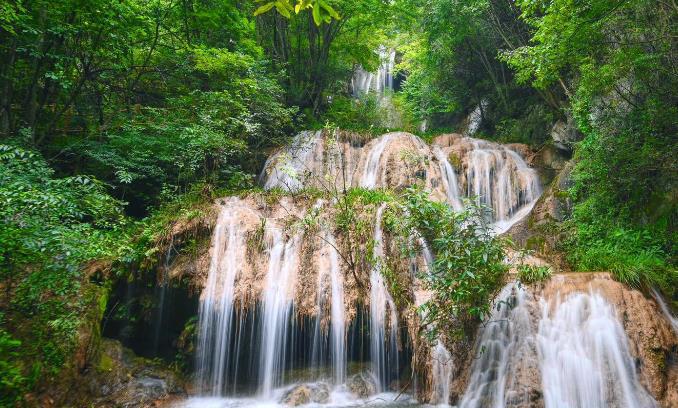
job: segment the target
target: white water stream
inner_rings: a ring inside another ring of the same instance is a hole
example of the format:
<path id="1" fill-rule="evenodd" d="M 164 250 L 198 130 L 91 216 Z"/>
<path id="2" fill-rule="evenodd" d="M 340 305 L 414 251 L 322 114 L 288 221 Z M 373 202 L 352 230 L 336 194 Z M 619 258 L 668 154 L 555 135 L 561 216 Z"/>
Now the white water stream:
<path id="1" fill-rule="evenodd" d="M 675 333 L 678 334 L 678 317 L 673 314 L 664 300 L 661 294 L 657 290 L 653 288 L 652 292 L 662 312 L 671 325 L 672 328 Z"/>
<path id="2" fill-rule="evenodd" d="M 315 155 L 318 150 L 318 145 L 322 144 L 321 131 L 304 131 L 297 134 L 289 146 L 268 158 L 265 164 L 263 173 L 261 177 L 264 181 L 264 189 L 268 190 L 277 187 L 290 192 L 301 190 L 304 186 L 307 177 L 313 176 L 310 165 L 314 160 L 318 160 Z"/>
<path id="3" fill-rule="evenodd" d="M 233 315 L 234 283 L 239 270 L 239 265 L 243 260 L 245 244 L 244 235 L 238 228 L 239 204 L 238 199 L 232 199 L 222 207 L 216 223 L 212 239 L 211 256 L 207 282 L 201 300 L 199 315 L 199 329 L 197 351 L 198 384 L 202 394 L 221 395 L 226 384 L 231 380 L 236 380 L 228 377 L 229 368 L 234 361 L 231 357 L 229 347 L 232 335 L 231 330 Z"/>
<path id="4" fill-rule="evenodd" d="M 378 53 L 380 64 L 376 73 L 367 72 L 362 67 L 358 67 L 354 72 L 351 82 L 351 86 L 354 96 L 366 95 L 372 92 L 379 94 L 383 94 L 387 90 L 393 90 L 393 73 L 395 66 L 395 50 L 387 48 L 383 46 L 379 48 Z"/>
<path id="5" fill-rule="evenodd" d="M 578 293 L 569 296 L 553 310 L 547 301 L 541 301 L 542 310 L 538 333 L 539 357 L 541 364 L 542 383 L 546 408 L 594 408 L 617 407 L 621 408 L 652 407 L 657 405 L 639 383 L 634 362 L 629 351 L 626 334 L 612 307 L 599 293 Z"/>
<path id="6" fill-rule="evenodd" d="M 377 186 L 377 182 L 380 174 L 383 169 L 380 164 L 383 153 L 389 142 L 393 139 L 393 135 L 389 134 L 379 139 L 369 152 L 365 164 L 361 179 L 360 180 L 360 187 L 371 189 L 373 189 Z"/>
<path id="7" fill-rule="evenodd" d="M 469 383 L 460 404 L 460 408 L 500 408 L 505 406 L 508 394 L 513 390 L 511 379 L 511 373 L 516 369 L 514 357 L 526 348 L 525 344 L 531 342 L 533 336 L 530 321 L 529 313 L 526 307 L 526 291 L 515 284 L 507 284 L 498 295 L 493 313 L 480 331 L 476 357 L 472 365 Z"/>
<path id="8" fill-rule="evenodd" d="M 293 302 L 293 285 L 296 272 L 298 248 L 302 237 L 298 234 L 285 242 L 281 231 L 274 229 L 266 232 L 271 235 L 267 238 L 270 255 L 269 265 L 263 297 L 263 309 L 262 346 L 260 356 L 260 392 L 263 397 L 271 397 L 274 387 L 282 385 L 284 379 L 285 361 L 285 348 L 287 340 Z"/>
<path id="9" fill-rule="evenodd" d="M 536 171 L 528 166 L 520 155 L 514 151 L 504 146 L 475 139 L 471 139 L 473 148 L 469 153 L 466 175 L 467 181 L 466 196 L 471 197 L 476 197 L 477 204 L 492 208 L 495 233 L 499 234 L 505 232 L 514 224 L 525 216 L 532 208 L 541 194 L 540 182 Z"/>
<path id="10" fill-rule="evenodd" d="M 398 319 L 396 306 L 386 286 L 381 270 L 382 265 L 379 261 L 370 271 L 370 345 L 372 372 L 376 379 L 377 391 L 383 391 L 390 381 L 390 372 L 394 369 L 397 373 L 397 359 Z M 374 258 L 378 260 L 384 260 L 382 219 L 385 206 L 381 205 L 377 211 L 374 232 Z M 390 329 L 390 336 L 386 336 L 387 324 Z"/>
<path id="11" fill-rule="evenodd" d="M 433 146 L 432 149 L 433 153 L 438 161 L 441 173 L 443 185 L 446 192 L 449 205 L 455 210 L 458 211 L 462 209 L 462 205 L 456 173 L 449 161 L 447 155 L 437 146 Z"/>

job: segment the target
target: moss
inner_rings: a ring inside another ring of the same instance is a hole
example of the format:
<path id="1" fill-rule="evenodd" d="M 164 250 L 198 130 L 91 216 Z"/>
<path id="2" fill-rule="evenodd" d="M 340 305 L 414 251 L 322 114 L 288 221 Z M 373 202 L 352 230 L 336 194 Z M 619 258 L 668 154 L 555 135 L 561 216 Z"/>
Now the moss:
<path id="1" fill-rule="evenodd" d="M 546 241 L 544 237 L 540 235 L 535 235 L 527 239 L 526 245 L 526 249 L 531 250 L 539 251 L 545 247 Z"/>
<path id="2" fill-rule="evenodd" d="M 570 198 L 570 193 L 566 190 L 561 190 L 557 188 L 554 188 L 553 191 L 553 196 L 559 199 L 566 199 Z"/>
<path id="3" fill-rule="evenodd" d="M 651 358 L 652 362 L 660 371 L 664 372 L 666 369 L 666 357 L 664 352 L 660 349 L 653 349 L 649 352 L 651 353 Z"/>
<path id="4" fill-rule="evenodd" d="M 448 158 L 449 163 L 453 166 L 457 173 L 461 173 L 462 167 L 462 162 L 460 158 L 456 153 L 452 152 L 449 153 Z"/>
<path id="5" fill-rule="evenodd" d="M 113 359 L 107 354 L 103 352 L 96 367 L 97 370 L 101 372 L 108 372 L 112 371 L 115 367 L 115 363 Z"/>

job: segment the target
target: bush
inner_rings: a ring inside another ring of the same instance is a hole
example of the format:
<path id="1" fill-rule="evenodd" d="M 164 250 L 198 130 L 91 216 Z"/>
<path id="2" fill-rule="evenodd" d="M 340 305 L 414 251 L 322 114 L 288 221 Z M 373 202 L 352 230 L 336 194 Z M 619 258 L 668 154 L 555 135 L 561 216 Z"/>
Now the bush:
<path id="1" fill-rule="evenodd" d="M 35 369 L 39 374 L 56 374 L 66 364 L 75 345 L 78 331 L 92 299 L 84 294 L 87 283 L 82 273 L 83 263 L 95 259 L 105 260 L 116 257 L 128 238 L 122 216 L 121 203 L 110 197 L 102 184 L 95 179 L 83 176 L 56 178 L 39 154 L 10 145 L 0 145 L 0 262 L 0 275 L 3 285 L 1 305 L 6 306 L 5 317 L 0 323 L 3 344 L 1 377 L 10 381 L 3 386 L 15 388 L 26 384 L 20 377 L 27 374 L 23 370 Z M 12 338 L 22 341 L 21 356 L 16 355 L 12 350 L 17 344 Z M 21 360 L 22 364 L 6 363 Z"/>
<path id="2" fill-rule="evenodd" d="M 374 129 L 375 124 L 379 124 L 381 120 L 381 115 L 378 98 L 375 94 L 370 94 L 357 98 L 342 96 L 335 96 L 320 121 L 324 124 L 328 123 L 341 129 L 346 130 L 361 131 Z"/>
<path id="3" fill-rule="evenodd" d="M 617 222 L 600 218 L 595 221 L 583 220 L 575 217 L 570 238 L 565 242 L 565 247 L 568 252 L 567 260 L 574 265 L 577 270 L 586 271 L 610 271 L 619 281 L 636 287 L 643 286 L 660 287 L 669 294 L 678 286 L 678 272 L 669 262 L 669 258 L 663 249 L 663 241 L 667 239 L 661 231 L 650 228 L 635 228 L 631 226 L 620 226 Z M 576 210 L 582 210 L 581 206 Z"/>
<path id="4" fill-rule="evenodd" d="M 527 265 L 523 264 L 518 266 L 517 271 L 517 276 L 519 281 L 525 284 L 529 284 L 538 282 L 542 282 L 548 280 L 552 274 L 552 269 L 548 266 L 543 266 Z"/>
<path id="5" fill-rule="evenodd" d="M 0 327 L 0 406 L 14 406 L 20 399 L 22 395 L 26 390 L 28 384 L 28 380 L 25 376 L 18 360 L 19 354 L 18 350 L 21 345 L 21 341 L 15 339 L 7 332 Z"/>
<path id="6" fill-rule="evenodd" d="M 479 321 L 490 314 L 491 301 L 503 283 L 506 271 L 504 245 L 502 239 L 492 235 L 482 216 L 482 210 L 469 201 L 464 211 L 455 212 L 447 204 L 431 201 L 425 192 L 413 188 L 406 191 L 398 208 L 392 210 L 388 219 L 390 228 L 395 232 L 408 256 L 421 249 L 415 237 L 423 238 L 433 254 L 434 261 L 426 271 L 421 271 L 419 278 L 424 282 L 424 288 L 431 291 L 433 297 L 420 307 L 420 311 L 424 317 L 423 326 L 432 340 L 440 333 L 461 336 L 472 336 Z"/>

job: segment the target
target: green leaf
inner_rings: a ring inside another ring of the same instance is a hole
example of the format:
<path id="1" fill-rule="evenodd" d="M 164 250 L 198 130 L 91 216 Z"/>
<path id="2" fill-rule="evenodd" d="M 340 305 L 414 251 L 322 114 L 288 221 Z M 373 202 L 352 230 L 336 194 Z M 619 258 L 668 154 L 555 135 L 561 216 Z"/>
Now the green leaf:
<path id="1" fill-rule="evenodd" d="M 322 0 L 318 0 L 318 2 L 323 9 L 325 9 L 330 16 L 335 19 L 338 20 L 341 18 L 339 14 L 328 4 L 324 1 Z"/>
<path id="2" fill-rule="evenodd" d="M 276 10 L 282 15 L 287 18 L 291 18 L 291 14 L 290 13 L 283 2 L 276 2 L 275 5 Z"/>
<path id="3" fill-rule="evenodd" d="M 275 4 L 274 2 L 270 2 L 261 6 L 254 12 L 254 16 L 258 16 L 259 15 L 267 12 L 273 8 Z"/>
<path id="4" fill-rule="evenodd" d="M 322 21 L 320 6 L 319 2 L 315 2 L 312 13 L 313 19 L 316 25 L 319 26 L 321 25 Z"/>

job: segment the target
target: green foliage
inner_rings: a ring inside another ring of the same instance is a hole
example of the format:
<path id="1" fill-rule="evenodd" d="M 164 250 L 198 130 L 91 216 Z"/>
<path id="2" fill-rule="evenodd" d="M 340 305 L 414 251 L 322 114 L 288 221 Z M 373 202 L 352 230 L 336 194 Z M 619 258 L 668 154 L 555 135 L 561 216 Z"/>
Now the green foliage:
<path id="1" fill-rule="evenodd" d="M 585 137 L 576 150 L 577 164 L 573 174 L 574 186 L 570 192 L 575 202 L 570 238 L 566 245 L 570 261 L 580 270 L 611 270 L 620 280 L 633 285 L 659 285 L 670 291 L 676 288 L 675 256 L 676 228 L 676 159 L 678 152 L 676 145 L 678 102 L 675 90 L 678 85 L 678 74 L 665 68 L 676 64 L 675 42 L 678 17 L 672 5 L 641 0 L 618 2 L 603 0 L 581 3 L 557 0 L 552 2 L 519 1 L 522 17 L 533 29 L 532 43 L 505 54 L 506 59 L 517 72 L 517 78 L 541 89 L 557 83 L 569 96 L 572 113 Z"/>
<path id="2" fill-rule="evenodd" d="M 671 238 L 675 243 L 675 238 L 667 237 L 661 227 L 650 226 L 643 228 L 628 226 L 622 226 L 619 221 L 602 218 L 591 220 L 577 215 L 571 223 L 573 231 L 565 246 L 568 251 L 568 259 L 578 270 L 587 271 L 596 271 L 603 270 L 612 272 L 617 279 L 632 286 L 657 286 L 670 293 L 674 290 L 678 281 L 678 270 L 672 266 L 664 249 L 667 243 Z M 585 208 L 585 204 L 577 206 L 576 212 L 580 212 Z"/>
<path id="3" fill-rule="evenodd" d="M 170 195 L 184 193 L 192 183 L 201 182 L 229 185 L 252 182 L 248 174 L 256 171 L 266 155 L 264 149 L 278 146 L 292 130 L 292 119 L 296 109 L 285 106 L 279 76 L 264 57 L 264 50 L 255 41 L 254 23 L 246 18 L 251 15 L 229 0 L 206 3 L 128 2 L 62 2 L 55 6 L 40 0 L 32 0 L 17 8 L 12 31 L 0 31 L 0 58 L 10 63 L 0 73 L 0 87 L 4 95 L 0 102 L 0 134 L 36 148 L 63 174 L 91 174 L 108 184 L 113 195 L 130 203 L 129 212 L 139 217 Z"/>
<path id="4" fill-rule="evenodd" d="M 555 121 L 555 118 L 551 110 L 547 109 L 544 105 L 536 104 L 526 108 L 525 113 L 515 118 L 510 118 L 502 119 L 496 124 L 495 131 L 495 136 L 497 140 L 505 143 L 524 143 L 533 146 L 540 146 L 549 141 L 550 135 L 549 133 Z"/>
<path id="5" fill-rule="evenodd" d="M 21 345 L 21 341 L 15 339 L 6 331 L 0 327 L 0 406 L 14 406 L 20 399 L 28 384 L 28 379 L 23 372 L 19 358 L 20 356 L 19 349 Z M 0 313 L 0 324 L 3 324 L 3 317 Z"/>
<path id="6" fill-rule="evenodd" d="M 377 97 L 370 94 L 357 99 L 349 97 L 341 96 L 334 97 L 328 106 L 327 110 L 321 117 L 321 121 L 343 130 L 362 131 L 373 132 L 375 127 L 381 122 L 381 114 Z"/>
<path id="7" fill-rule="evenodd" d="M 297 0 L 295 4 L 292 0 L 276 0 L 261 5 L 254 13 L 255 16 L 269 11 L 274 8 L 278 13 L 287 18 L 291 18 L 292 13 L 298 14 L 301 11 L 310 9 L 314 23 L 319 26 L 324 23 L 330 23 L 332 19 L 339 20 L 340 16 L 328 3 L 323 0 Z"/>
<path id="8" fill-rule="evenodd" d="M 349 86 L 348 82 L 355 67 L 361 65 L 369 70 L 378 66 L 378 57 L 375 50 L 387 40 L 384 33 L 388 28 L 387 21 L 390 4 L 379 0 L 354 1 L 350 0 L 316 1 L 304 1 L 304 4 L 313 6 L 311 12 L 287 16 L 280 13 L 280 9 L 259 15 L 257 24 L 262 46 L 277 66 L 286 71 L 286 87 L 288 103 L 296 105 L 307 111 L 310 121 L 322 112 L 331 96 L 345 94 Z M 331 14 L 322 4 L 329 6 L 342 16 L 340 20 L 335 17 L 328 19 Z M 318 25 L 318 21 L 324 22 Z"/>
<path id="9" fill-rule="evenodd" d="M 109 259 L 119 256 L 124 249 L 118 242 L 123 242 L 127 237 L 120 203 L 106 194 L 104 186 L 95 179 L 83 176 L 53 178 L 53 172 L 38 153 L 7 145 L 0 145 L 0 255 L 0 277 L 3 283 L 2 304 L 6 306 L 6 314 L 2 322 L 2 331 L 12 333 L 13 337 L 31 340 L 22 342 L 21 358 L 34 364 L 31 369 L 41 374 L 55 374 L 66 364 L 77 340 L 77 333 L 92 299 L 83 292 L 88 283 L 83 277 L 82 268 L 86 262 L 95 259 Z M 22 387 L 28 384 L 20 378 L 27 375 L 28 365 L 4 364 L 0 376 L 12 382 L 7 387 Z M 8 348 L 12 344 L 7 336 L 2 335 Z"/>
<path id="10" fill-rule="evenodd" d="M 515 82 L 511 71 L 505 62 L 499 59 L 500 50 L 513 49 L 524 43 L 528 33 L 528 27 L 518 19 L 517 9 L 508 2 L 485 0 L 462 1 L 458 0 L 438 0 L 425 3 L 408 0 L 400 0 L 411 18 L 404 23 L 414 28 L 400 35 L 398 48 L 403 54 L 398 69 L 407 75 L 402 91 L 406 109 L 417 120 L 426 120 L 430 129 L 453 127 L 458 131 L 468 113 L 482 104 L 482 132 L 491 136 L 513 141 L 527 141 L 539 144 L 546 140 L 549 123 L 538 120 L 537 116 L 547 116 L 559 108 L 556 97 L 550 89 L 536 91 Z M 536 123 L 524 130 L 520 125 L 528 120 Z"/>
<path id="11" fill-rule="evenodd" d="M 421 249 L 415 238 L 421 237 L 429 246 L 434 258 L 433 264 L 429 266 L 429 270 L 421 272 L 419 277 L 424 283 L 424 287 L 432 292 L 432 299 L 423 304 L 420 311 L 424 317 L 422 327 L 428 329 L 429 338 L 436 338 L 438 333 L 471 336 L 477 323 L 489 314 L 491 301 L 503 282 L 507 268 L 503 261 L 505 257 L 502 240 L 492 235 L 481 214 L 482 210 L 469 202 L 465 210 L 460 212 L 453 211 L 448 205 L 430 200 L 425 192 L 415 189 L 409 189 L 404 194 L 401 207 L 389 216 L 388 221 L 390 227 L 402 240 L 407 253 Z"/>
<path id="12" fill-rule="evenodd" d="M 525 284 L 529 284 L 538 282 L 542 282 L 548 280 L 552 274 L 552 269 L 548 266 L 541 266 L 522 264 L 517 267 L 517 277 L 520 282 Z"/>

